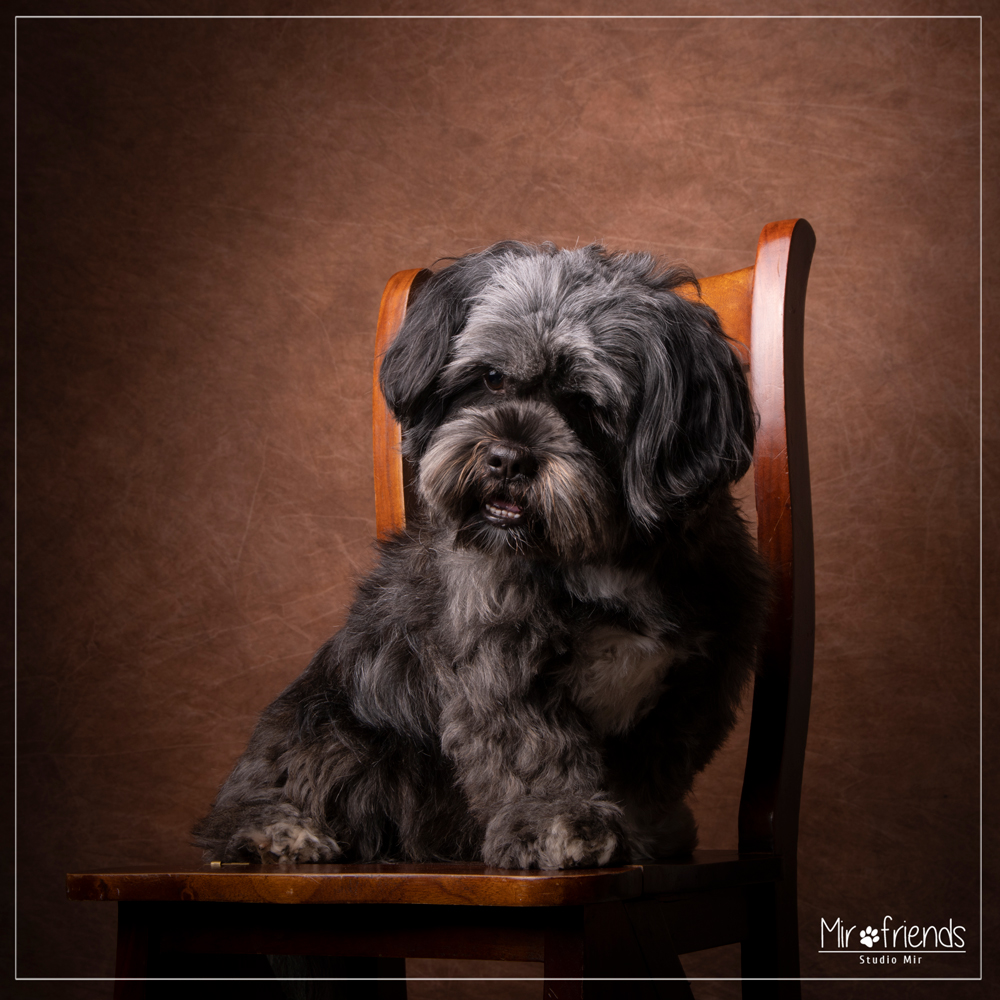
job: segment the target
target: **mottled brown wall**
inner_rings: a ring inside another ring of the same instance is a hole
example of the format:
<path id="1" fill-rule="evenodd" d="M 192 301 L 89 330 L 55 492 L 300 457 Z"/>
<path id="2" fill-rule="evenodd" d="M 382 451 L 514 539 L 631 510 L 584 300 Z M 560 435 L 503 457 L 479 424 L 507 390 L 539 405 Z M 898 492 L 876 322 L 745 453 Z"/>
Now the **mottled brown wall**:
<path id="1" fill-rule="evenodd" d="M 507 237 L 652 249 L 710 274 L 748 264 L 765 221 L 804 215 L 819 236 L 807 307 L 806 359 L 816 537 L 818 622 L 814 704 L 805 771 L 800 862 L 803 974 L 853 976 L 845 958 L 817 955 L 819 917 L 968 925 L 971 952 L 923 966 L 938 976 L 978 974 L 978 557 L 979 23 L 970 20 L 627 21 L 20 21 L 18 29 L 19 668 L 19 970 L 22 976 L 107 976 L 113 959 L 113 906 L 65 903 L 60 879 L 67 869 L 197 858 L 186 838 L 246 739 L 255 717 L 340 622 L 356 575 L 370 565 L 373 512 L 368 401 L 373 325 L 388 274 Z M 705 846 L 734 846 L 739 779 L 738 739 L 698 790 Z M 109 997 L 110 984 L 20 984 L 26 995 Z M 865 984 L 815 982 L 806 996 L 854 996 Z M 960 988 L 940 983 L 894 995 L 961 995 Z"/>

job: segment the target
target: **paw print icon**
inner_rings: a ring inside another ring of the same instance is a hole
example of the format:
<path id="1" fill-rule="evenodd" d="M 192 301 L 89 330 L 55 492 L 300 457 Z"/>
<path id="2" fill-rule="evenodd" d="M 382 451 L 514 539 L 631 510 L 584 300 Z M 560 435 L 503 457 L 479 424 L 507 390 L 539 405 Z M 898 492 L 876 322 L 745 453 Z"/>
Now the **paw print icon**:
<path id="1" fill-rule="evenodd" d="M 860 940 L 862 944 L 869 948 L 871 948 L 879 939 L 878 930 L 869 926 L 860 934 Z"/>

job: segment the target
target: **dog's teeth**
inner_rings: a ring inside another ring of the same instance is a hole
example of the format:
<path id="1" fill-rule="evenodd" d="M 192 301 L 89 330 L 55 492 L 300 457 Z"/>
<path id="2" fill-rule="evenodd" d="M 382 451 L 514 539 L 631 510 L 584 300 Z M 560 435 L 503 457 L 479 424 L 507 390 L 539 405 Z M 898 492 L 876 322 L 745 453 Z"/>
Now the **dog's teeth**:
<path id="1" fill-rule="evenodd" d="M 487 512 L 492 516 L 504 519 L 515 520 L 519 519 L 522 511 L 518 508 L 513 510 L 495 505 L 496 504 L 488 503 L 486 505 Z"/>

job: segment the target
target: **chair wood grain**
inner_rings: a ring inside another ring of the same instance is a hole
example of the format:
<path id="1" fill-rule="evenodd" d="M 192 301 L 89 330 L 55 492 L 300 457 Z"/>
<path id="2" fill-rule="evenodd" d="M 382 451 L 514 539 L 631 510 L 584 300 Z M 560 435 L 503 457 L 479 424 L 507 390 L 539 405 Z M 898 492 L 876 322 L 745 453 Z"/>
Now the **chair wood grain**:
<path id="1" fill-rule="evenodd" d="M 411 470 L 401 454 L 401 430 L 386 404 L 379 385 L 379 373 L 382 359 L 404 320 L 409 303 L 432 272 L 426 269 L 412 269 L 398 272 L 391 277 L 383 293 L 377 325 L 373 377 L 373 448 L 377 538 L 383 540 L 405 527 L 405 511 L 412 478 Z"/>
<path id="2" fill-rule="evenodd" d="M 234 865 L 166 868 L 160 867 L 137 867 L 67 875 L 68 898 L 79 900 L 148 901 L 159 900 L 246 903 L 382 903 L 497 906 L 544 906 L 583 905 L 642 894 L 643 870 L 639 865 L 619 868 L 563 870 L 547 872 L 492 869 L 484 865 L 454 864 L 320 864 L 312 865 Z"/>
<path id="3" fill-rule="evenodd" d="M 775 600 L 762 649 L 754 693 L 750 742 L 740 810 L 740 848 L 747 851 L 783 849 L 788 854 L 796 843 L 799 801 L 811 688 L 815 613 L 812 522 L 806 424 L 803 359 L 803 326 L 806 285 L 815 242 L 813 231 L 804 219 L 769 224 L 760 236 L 753 289 L 751 387 L 760 422 L 755 446 L 754 469 L 759 548 L 774 576 Z"/>
<path id="4" fill-rule="evenodd" d="M 714 309 L 727 336 L 749 352 L 751 341 L 751 312 L 755 267 L 749 266 L 736 271 L 699 279 L 699 287 L 683 286 L 678 293 L 689 299 L 702 302 Z"/>

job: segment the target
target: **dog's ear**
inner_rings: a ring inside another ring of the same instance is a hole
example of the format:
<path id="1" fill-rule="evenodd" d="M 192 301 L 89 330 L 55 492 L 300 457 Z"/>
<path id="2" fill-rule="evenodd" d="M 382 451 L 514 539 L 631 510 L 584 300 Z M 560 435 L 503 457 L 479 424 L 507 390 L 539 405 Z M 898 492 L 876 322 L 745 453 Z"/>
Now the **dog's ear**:
<path id="1" fill-rule="evenodd" d="M 434 430 L 441 421 L 447 402 L 438 391 L 438 377 L 447 361 L 452 340 L 463 328 L 476 297 L 505 260 L 538 252 L 535 248 L 517 242 L 502 242 L 476 253 L 459 258 L 430 277 L 419 290 L 395 339 L 384 355 L 379 376 L 381 390 L 389 407 L 404 430 L 403 451 L 409 460 L 416 461 L 423 453 Z"/>
<path id="2" fill-rule="evenodd" d="M 660 284 L 656 297 L 655 333 L 644 352 L 643 390 L 634 434 L 627 453 L 624 473 L 626 498 L 635 523 L 650 530 L 667 516 L 682 514 L 699 506 L 720 488 L 738 480 L 748 469 L 752 459 L 755 430 L 755 416 L 743 367 L 734 346 L 723 333 L 715 312 L 706 306 L 685 300 Z"/>

